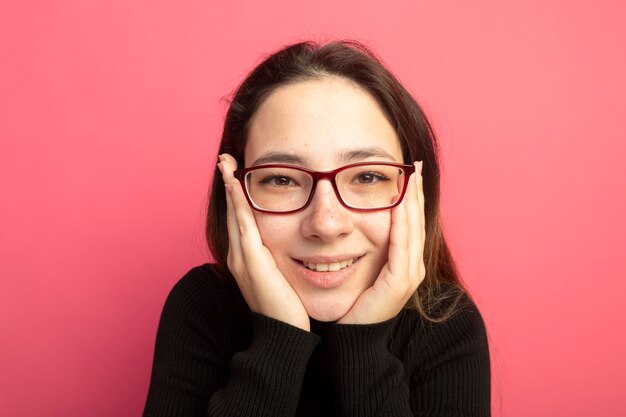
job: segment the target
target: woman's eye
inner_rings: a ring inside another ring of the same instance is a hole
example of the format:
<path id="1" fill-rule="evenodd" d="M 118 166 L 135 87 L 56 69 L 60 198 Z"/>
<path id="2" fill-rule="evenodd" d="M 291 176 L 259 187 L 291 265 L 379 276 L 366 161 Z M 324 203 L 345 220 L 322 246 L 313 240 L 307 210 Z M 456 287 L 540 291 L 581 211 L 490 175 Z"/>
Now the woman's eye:
<path id="1" fill-rule="evenodd" d="M 379 173 L 369 172 L 365 173 L 362 173 L 356 176 L 355 181 L 361 184 L 368 184 L 375 183 L 381 181 L 385 181 L 389 179 L 385 176 Z"/>
<path id="2" fill-rule="evenodd" d="M 286 186 L 291 185 L 293 184 L 293 180 L 292 180 L 288 177 L 283 177 L 285 176 L 277 177 L 279 176 L 275 177 L 274 178 L 274 184 L 280 186 Z"/>
<path id="3" fill-rule="evenodd" d="M 297 185 L 293 179 L 287 176 L 268 176 L 261 181 L 261 184 L 267 184 L 273 186 L 285 187 L 288 186 L 293 186 Z"/>

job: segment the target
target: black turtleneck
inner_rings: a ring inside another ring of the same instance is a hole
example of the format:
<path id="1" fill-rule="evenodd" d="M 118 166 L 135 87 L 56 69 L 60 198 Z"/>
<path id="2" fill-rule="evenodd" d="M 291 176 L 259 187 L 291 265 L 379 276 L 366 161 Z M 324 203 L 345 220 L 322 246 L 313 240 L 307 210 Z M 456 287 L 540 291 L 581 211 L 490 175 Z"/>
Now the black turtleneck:
<path id="1" fill-rule="evenodd" d="M 311 320 L 311 333 L 250 311 L 234 282 L 221 279 L 213 266 L 208 264 L 193 269 L 175 285 L 165 304 L 158 330 L 151 381 L 144 416 L 176 416 L 180 417 L 203 416 L 351 416 L 490 416 L 490 371 L 488 345 L 483 321 L 474 304 L 467 298 L 463 308 L 450 319 L 438 325 L 427 321 L 414 310 L 405 309 L 394 319 L 371 325 L 342 325 Z"/>

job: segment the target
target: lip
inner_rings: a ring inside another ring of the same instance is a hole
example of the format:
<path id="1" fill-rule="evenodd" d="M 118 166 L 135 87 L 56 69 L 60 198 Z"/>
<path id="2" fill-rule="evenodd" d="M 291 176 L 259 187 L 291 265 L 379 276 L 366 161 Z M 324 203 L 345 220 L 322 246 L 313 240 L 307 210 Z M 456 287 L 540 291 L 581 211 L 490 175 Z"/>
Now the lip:
<path id="1" fill-rule="evenodd" d="M 308 256 L 296 258 L 293 258 L 295 261 L 319 264 L 317 263 L 327 264 L 339 262 L 351 259 L 356 261 L 357 259 L 364 255 L 360 254 L 348 254 L 344 255 L 324 256 Z"/>
<path id="2" fill-rule="evenodd" d="M 293 259 L 297 274 L 307 283 L 313 287 L 321 289 L 329 289 L 337 287 L 341 285 L 349 279 L 355 271 L 360 260 L 363 255 L 358 256 L 348 257 L 309 257 L 302 259 Z M 320 272 L 311 270 L 304 266 L 303 261 L 309 263 L 333 263 L 348 259 L 355 259 L 352 265 L 346 267 L 338 271 L 332 271 Z"/>

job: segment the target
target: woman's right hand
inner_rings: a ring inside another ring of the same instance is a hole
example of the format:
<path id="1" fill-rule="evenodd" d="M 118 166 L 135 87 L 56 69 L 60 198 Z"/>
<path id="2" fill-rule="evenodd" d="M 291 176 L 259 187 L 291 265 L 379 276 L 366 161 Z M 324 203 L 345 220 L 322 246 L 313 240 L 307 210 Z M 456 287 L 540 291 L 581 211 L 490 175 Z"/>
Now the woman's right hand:
<path id="1" fill-rule="evenodd" d="M 219 158 L 218 166 L 221 171 L 226 190 L 227 210 L 227 226 L 229 238 L 229 246 L 227 264 L 236 281 L 249 307 L 253 311 L 300 328 L 310 332 L 310 321 L 307 313 L 300 299 L 294 290 L 279 270 L 269 250 L 263 244 L 252 209 L 246 199 L 240 184 L 233 174 L 237 167 L 235 159 L 230 154 L 221 154 Z"/>

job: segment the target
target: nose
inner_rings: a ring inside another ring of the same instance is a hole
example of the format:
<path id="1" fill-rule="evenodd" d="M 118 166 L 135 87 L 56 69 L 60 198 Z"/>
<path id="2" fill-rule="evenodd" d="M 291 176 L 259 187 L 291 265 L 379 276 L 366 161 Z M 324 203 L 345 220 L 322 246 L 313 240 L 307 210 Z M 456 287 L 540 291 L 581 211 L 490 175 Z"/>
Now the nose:
<path id="1" fill-rule="evenodd" d="M 343 206 L 336 195 L 331 183 L 327 180 L 322 180 L 317 183 L 311 202 L 308 207 L 303 211 L 304 219 L 301 223 L 301 231 L 304 237 L 319 239 L 325 242 L 329 242 L 341 236 L 350 234 L 354 228 L 354 224 L 352 214 L 347 208 Z"/>

